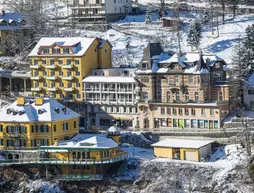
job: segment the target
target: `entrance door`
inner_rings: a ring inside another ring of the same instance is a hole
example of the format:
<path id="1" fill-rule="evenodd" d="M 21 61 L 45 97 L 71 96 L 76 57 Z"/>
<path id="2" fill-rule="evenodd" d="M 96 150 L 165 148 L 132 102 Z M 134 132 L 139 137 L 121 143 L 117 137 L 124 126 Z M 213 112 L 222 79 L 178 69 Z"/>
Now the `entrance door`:
<path id="1" fill-rule="evenodd" d="M 192 161 L 197 161 L 196 158 L 196 152 L 189 151 L 185 151 L 185 160 Z"/>

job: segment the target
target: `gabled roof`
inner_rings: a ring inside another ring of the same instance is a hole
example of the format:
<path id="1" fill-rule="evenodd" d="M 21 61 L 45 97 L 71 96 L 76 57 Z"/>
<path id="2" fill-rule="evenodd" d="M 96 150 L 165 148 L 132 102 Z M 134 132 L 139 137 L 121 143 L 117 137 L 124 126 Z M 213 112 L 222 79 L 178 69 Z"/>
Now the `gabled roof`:
<path id="1" fill-rule="evenodd" d="M 54 99 L 49 98 L 45 98 L 43 104 L 41 105 L 35 105 L 34 99 L 27 99 L 25 104 L 23 106 L 17 105 L 17 101 L 6 107 L 0 111 L 0 122 L 16 122 L 20 123 L 25 122 L 25 123 L 30 122 L 50 122 L 60 120 L 65 120 L 73 118 L 78 118 L 80 115 L 72 110 L 66 107 Z M 7 109 L 18 112 L 15 116 L 13 113 L 7 114 Z M 39 110 L 44 112 L 41 115 L 39 112 Z M 63 108 L 66 108 L 66 112 L 63 111 Z M 55 110 L 59 108 L 59 113 Z M 24 113 L 20 115 L 19 112 L 24 112 Z"/>
<path id="2" fill-rule="evenodd" d="M 39 54 L 38 54 L 41 47 L 50 47 L 55 44 L 57 44 L 61 46 L 62 47 L 73 47 L 73 48 L 78 46 L 80 48 L 72 51 L 74 51 L 74 53 L 72 54 L 61 54 L 61 56 L 67 55 L 70 56 L 70 55 L 77 56 L 83 56 L 92 44 L 97 38 L 92 38 L 74 37 L 67 37 L 63 38 L 57 37 L 52 37 L 50 38 L 41 38 L 40 40 L 34 48 L 29 55 L 30 56 L 39 56 Z M 43 56 L 49 56 L 53 54 L 51 54 L 43 54 Z"/>
<path id="3" fill-rule="evenodd" d="M 200 55 L 199 59 L 196 64 L 197 66 L 197 70 L 196 68 L 195 74 L 200 74 L 209 73 L 209 69 L 203 58 L 203 55 L 201 51 L 200 53 Z"/>
<path id="4" fill-rule="evenodd" d="M 20 21 L 24 21 L 24 13 L 20 12 L 5 12 L 5 14 L 4 15 L 0 14 L 0 22 L 5 21 L 6 23 L 6 25 L 0 25 L 0 30 L 17 30 L 27 28 L 27 26 L 23 25 L 20 24 Z M 12 22 L 14 22 L 18 25 L 11 25 Z"/>
<path id="5" fill-rule="evenodd" d="M 98 48 L 104 48 L 102 47 L 106 44 L 104 43 L 108 43 L 112 49 L 112 47 L 113 47 L 111 43 L 107 40 L 102 39 L 100 44 Z"/>

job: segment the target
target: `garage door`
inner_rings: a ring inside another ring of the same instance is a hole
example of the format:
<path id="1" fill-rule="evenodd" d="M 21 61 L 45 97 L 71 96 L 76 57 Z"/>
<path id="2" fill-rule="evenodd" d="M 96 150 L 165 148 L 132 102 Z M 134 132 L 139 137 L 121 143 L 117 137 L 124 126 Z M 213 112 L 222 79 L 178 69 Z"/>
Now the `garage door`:
<path id="1" fill-rule="evenodd" d="M 197 161 L 196 158 L 196 152 L 186 151 L 185 152 L 185 160 L 192 161 Z"/>

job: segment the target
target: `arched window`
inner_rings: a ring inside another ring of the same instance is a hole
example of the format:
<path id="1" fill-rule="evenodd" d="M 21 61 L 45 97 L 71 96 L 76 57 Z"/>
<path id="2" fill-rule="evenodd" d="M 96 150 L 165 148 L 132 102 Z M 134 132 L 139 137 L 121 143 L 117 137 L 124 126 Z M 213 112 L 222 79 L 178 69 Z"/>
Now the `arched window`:
<path id="1" fill-rule="evenodd" d="M 187 91 L 185 94 L 185 100 L 188 101 L 189 99 L 189 93 Z"/>
<path id="2" fill-rule="evenodd" d="M 220 102 L 221 101 L 223 100 L 223 96 L 222 92 L 219 92 L 218 96 L 220 97 L 218 97 Z"/>
<path id="3" fill-rule="evenodd" d="M 176 92 L 175 95 L 175 99 L 179 101 L 180 100 L 180 96 L 179 92 Z"/>
<path id="4" fill-rule="evenodd" d="M 197 103 L 199 99 L 198 92 L 196 92 L 194 93 L 195 97 L 194 95 L 195 98 L 195 100 Z"/>
<path id="5" fill-rule="evenodd" d="M 171 102 L 170 101 L 171 94 L 169 90 L 167 93 L 167 102 Z"/>

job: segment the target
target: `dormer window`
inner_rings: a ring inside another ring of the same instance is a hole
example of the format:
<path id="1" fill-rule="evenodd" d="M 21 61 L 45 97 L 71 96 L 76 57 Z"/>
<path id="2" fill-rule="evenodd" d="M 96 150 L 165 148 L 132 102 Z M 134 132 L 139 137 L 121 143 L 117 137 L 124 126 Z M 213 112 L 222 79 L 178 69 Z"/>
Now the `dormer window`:
<path id="1" fill-rule="evenodd" d="M 49 48 L 45 48 L 42 50 L 43 54 L 49 54 Z"/>
<path id="2" fill-rule="evenodd" d="M 142 67 L 141 65 L 142 69 L 147 69 L 148 67 L 148 63 L 142 63 Z"/>
<path id="3" fill-rule="evenodd" d="M 16 22 L 13 20 L 9 20 L 9 25 L 12 26 L 16 26 Z"/>
<path id="4" fill-rule="evenodd" d="M 70 49 L 68 48 L 63 48 L 63 53 L 66 53 L 64 54 L 68 53 L 69 54 L 70 53 Z"/>
<path id="5" fill-rule="evenodd" d="M 25 23 L 26 23 L 24 19 L 19 18 L 18 21 L 19 24 L 21 25 L 25 25 Z"/>
<path id="6" fill-rule="evenodd" d="M 4 19 L 0 19 L 0 25 L 7 25 L 7 23 Z"/>
<path id="7" fill-rule="evenodd" d="M 220 68 L 220 63 L 218 62 L 215 63 L 215 67 L 216 69 Z"/>
<path id="8" fill-rule="evenodd" d="M 53 48 L 52 51 L 53 54 L 59 54 L 60 53 L 60 49 L 58 48 Z"/>

